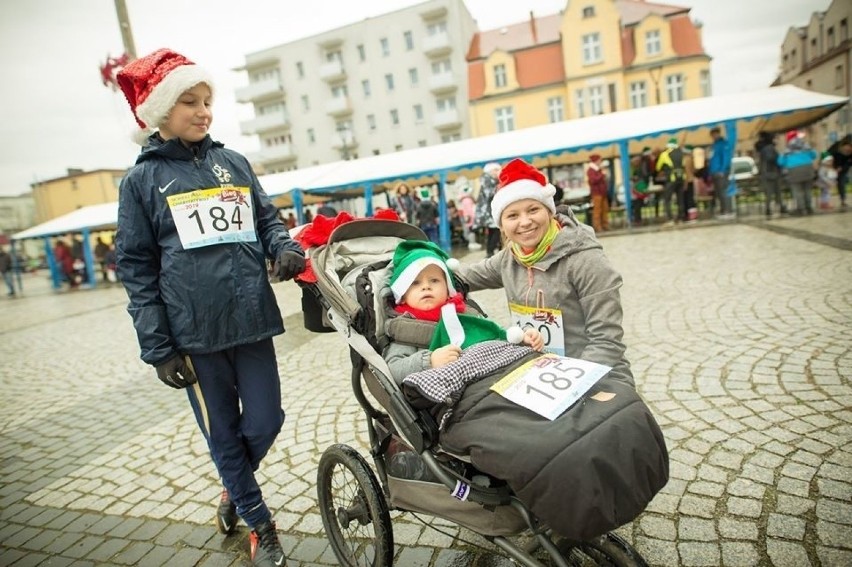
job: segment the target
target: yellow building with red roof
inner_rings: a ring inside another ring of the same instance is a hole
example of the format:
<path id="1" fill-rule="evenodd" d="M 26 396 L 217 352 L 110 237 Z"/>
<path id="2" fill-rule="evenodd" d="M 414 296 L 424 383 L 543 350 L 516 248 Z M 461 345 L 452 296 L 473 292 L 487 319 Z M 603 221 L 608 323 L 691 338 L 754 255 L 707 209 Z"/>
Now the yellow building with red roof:
<path id="1" fill-rule="evenodd" d="M 482 136 L 570 119 L 707 96 L 711 93 L 710 58 L 703 49 L 700 24 L 690 19 L 690 8 L 635 0 L 573 0 L 558 14 L 536 17 L 531 12 L 529 20 L 498 29 L 479 32 L 474 35 L 467 54 L 470 121 L 472 136 Z"/>

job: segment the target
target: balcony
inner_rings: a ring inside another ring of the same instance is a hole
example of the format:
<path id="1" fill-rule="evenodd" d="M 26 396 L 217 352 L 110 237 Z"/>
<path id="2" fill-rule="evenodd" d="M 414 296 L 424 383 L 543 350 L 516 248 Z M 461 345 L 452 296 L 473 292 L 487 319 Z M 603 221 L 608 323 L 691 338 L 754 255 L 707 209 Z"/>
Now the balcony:
<path id="1" fill-rule="evenodd" d="M 337 150 L 346 150 L 347 152 L 357 148 L 358 144 L 357 140 L 352 132 L 347 131 L 343 133 L 336 132 L 331 138 L 331 147 Z"/>
<path id="2" fill-rule="evenodd" d="M 243 103 L 256 102 L 269 99 L 273 99 L 284 95 L 284 88 L 279 78 L 270 78 L 236 89 L 236 97 L 237 101 Z"/>
<path id="3" fill-rule="evenodd" d="M 336 96 L 327 101 L 325 105 L 326 114 L 336 117 L 345 116 L 351 114 L 353 110 L 349 97 L 345 96 Z"/>
<path id="4" fill-rule="evenodd" d="M 449 34 L 446 32 L 440 32 L 425 39 L 422 46 L 424 54 L 428 57 L 439 57 L 448 54 L 452 49 L 452 45 Z"/>
<path id="5" fill-rule="evenodd" d="M 328 61 L 320 66 L 318 72 L 320 78 L 327 82 L 334 82 L 342 80 L 346 78 L 346 74 L 341 61 L 337 60 Z"/>
<path id="6" fill-rule="evenodd" d="M 265 147 L 258 152 L 250 153 L 247 157 L 251 163 L 267 163 L 281 161 L 286 161 L 295 160 L 297 157 L 293 144 L 287 143 Z"/>
<path id="7" fill-rule="evenodd" d="M 289 115 L 285 112 L 277 112 L 259 116 L 253 119 L 240 122 L 241 135 L 255 135 L 264 132 L 277 129 L 285 129 L 290 127 Z"/>
<path id="8" fill-rule="evenodd" d="M 456 91 L 458 87 L 457 79 L 454 73 L 450 71 L 446 71 L 438 74 L 433 74 L 429 76 L 428 83 L 429 90 L 434 94 L 441 94 Z"/>
<path id="9" fill-rule="evenodd" d="M 437 112 L 432 118 L 432 123 L 435 128 L 439 130 L 445 130 L 460 127 L 461 123 L 460 117 L 457 109 L 450 109 Z"/>

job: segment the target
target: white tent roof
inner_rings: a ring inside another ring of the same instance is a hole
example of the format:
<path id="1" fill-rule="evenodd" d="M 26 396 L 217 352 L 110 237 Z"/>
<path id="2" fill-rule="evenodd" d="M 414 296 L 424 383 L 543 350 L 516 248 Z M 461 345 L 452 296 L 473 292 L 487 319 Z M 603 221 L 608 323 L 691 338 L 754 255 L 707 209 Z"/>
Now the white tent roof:
<path id="1" fill-rule="evenodd" d="M 314 202 L 331 193 L 361 195 L 363 186 L 373 183 L 376 193 L 386 188 L 381 186 L 401 179 L 411 182 L 424 178 L 433 179 L 443 171 L 451 178 L 459 174 L 473 176 L 487 162 L 521 157 L 540 165 L 586 161 L 592 150 L 609 158 L 618 155 L 618 142 L 627 141 L 630 154 L 640 153 L 643 146 L 663 146 L 667 137 L 679 136 L 681 144 L 703 145 L 711 142 L 709 127 L 734 122 L 739 140 L 753 139 L 758 131 L 780 132 L 808 125 L 830 114 L 848 102 L 848 98 L 814 93 L 789 84 L 746 93 L 715 96 L 561 122 L 504 133 L 354 160 L 333 162 L 292 171 L 262 176 L 259 181 L 279 207 L 293 206 L 291 191 L 302 190 L 308 197 L 305 202 Z M 14 239 L 34 238 L 82 230 L 114 227 L 117 219 L 117 203 L 83 208 L 14 235 Z"/>
<path id="2" fill-rule="evenodd" d="M 13 235 L 11 239 L 18 240 L 48 236 L 63 235 L 70 232 L 78 232 L 84 229 L 94 230 L 115 228 L 117 222 L 118 202 L 86 206 Z"/>

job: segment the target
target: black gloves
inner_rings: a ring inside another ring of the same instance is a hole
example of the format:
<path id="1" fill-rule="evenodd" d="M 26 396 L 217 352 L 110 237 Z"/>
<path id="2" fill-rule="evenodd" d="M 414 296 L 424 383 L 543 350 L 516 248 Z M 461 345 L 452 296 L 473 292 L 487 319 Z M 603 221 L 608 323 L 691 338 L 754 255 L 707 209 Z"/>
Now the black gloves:
<path id="1" fill-rule="evenodd" d="M 305 270 L 305 259 L 303 255 L 293 251 L 285 250 L 279 256 L 274 265 L 273 274 L 280 280 L 290 280 Z"/>
<path id="2" fill-rule="evenodd" d="M 165 362 L 156 366 L 157 376 L 164 384 L 176 389 L 182 389 L 197 382 L 197 377 L 193 371 L 185 362 L 182 356 L 176 355 Z"/>

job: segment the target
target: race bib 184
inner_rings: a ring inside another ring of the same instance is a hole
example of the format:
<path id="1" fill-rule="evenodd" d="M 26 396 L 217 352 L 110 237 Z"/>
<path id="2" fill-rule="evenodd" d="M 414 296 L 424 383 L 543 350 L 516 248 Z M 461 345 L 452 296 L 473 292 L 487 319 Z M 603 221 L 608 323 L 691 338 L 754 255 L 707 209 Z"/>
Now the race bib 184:
<path id="1" fill-rule="evenodd" d="M 524 364 L 493 385 L 490 389 L 506 398 L 551 420 L 555 419 L 571 406 L 593 386 L 596 382 L 610 371 L 611 367 L 579 359 L 560 356 L 548 353 Z"/>
<path id="2" fill-rule="evenodd" d="M 177 228 L 179 237 L 185 250 L 223 243 L 257 241 L 251 200 L 250 187 L 221 187 L 219 188 L 200 189 L 185 193 L 169 196 L 167 200 Z"/>

